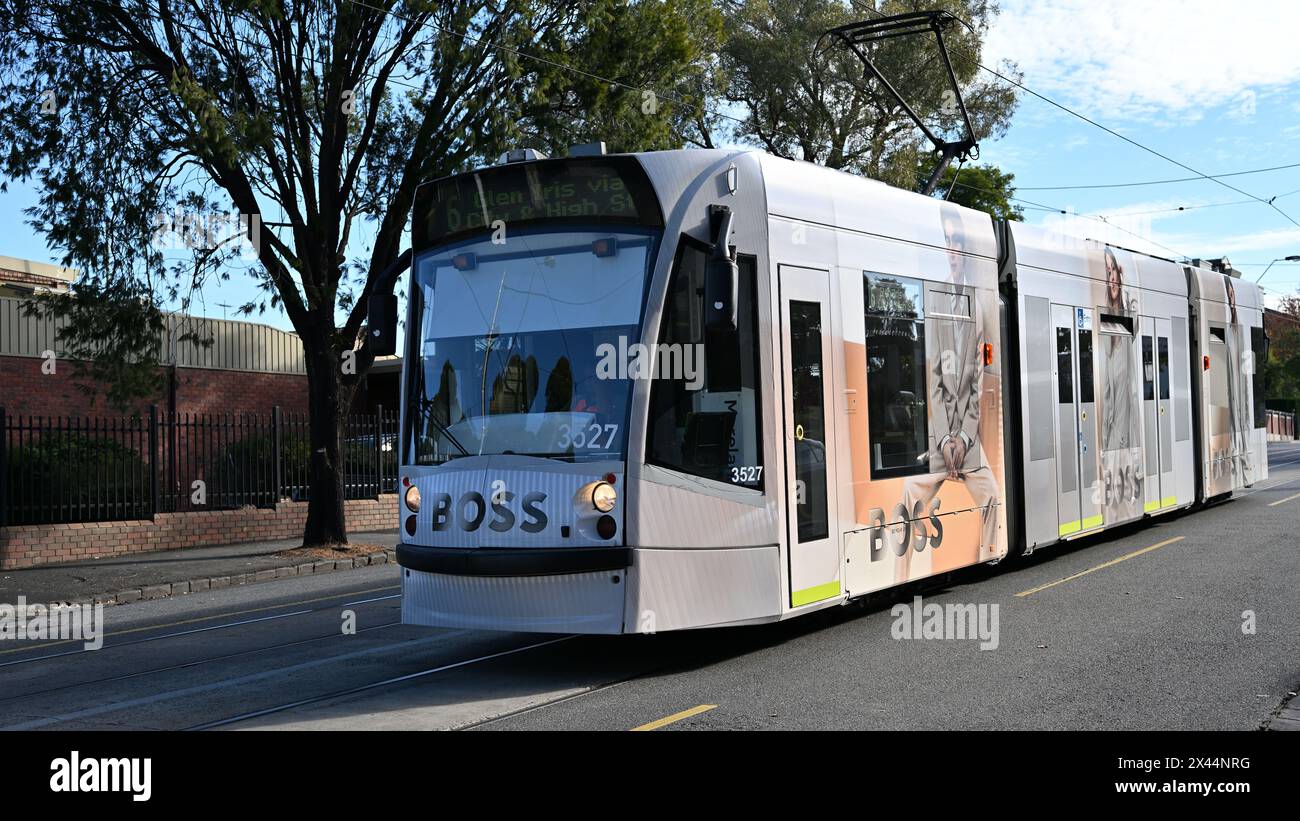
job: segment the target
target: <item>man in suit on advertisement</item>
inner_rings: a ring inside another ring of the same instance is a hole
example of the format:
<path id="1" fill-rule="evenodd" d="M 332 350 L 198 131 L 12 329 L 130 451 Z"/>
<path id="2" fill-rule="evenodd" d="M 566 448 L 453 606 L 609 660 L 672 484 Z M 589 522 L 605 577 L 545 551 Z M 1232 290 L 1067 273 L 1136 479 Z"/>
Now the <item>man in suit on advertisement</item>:
<path id="1" fill-rule="evenodd" d="M 1253 482 L 1250 458 L 1249 431 L 1251 424 L 1247 395 L 1251 378 L 1247 368 L 1243 367 L 1245 361 L 1244 352 L 1248 347 L 1243 338 L 1245 331 L 1239 320 L 1235 288 L 1229 275 L 1223 276 L 1228 312 L 1228 324 L 1225 334 L 1225 341 L 1230 365 L 1227 378 L 1231 457 L 1230 464 L 1232 473 L 1238 477 L 1241 485 Z"/>
<path id="2" fill-rule="evenodd" d="M 927 325 L 928 406 L 930 430 L 929 474 L 909 477 L 904 483 L 903 502 L 913 519 L 928 517 L 932 503 L 946 482 L 963 483 L 981 517 L 979 560 L 988 560 L 997 554 L 997 508 L 999 489 L 980 442 L 981 399 L 984 388 L 984 343 L 992 341 L 986 329 L 991 322 L 991 310 L 967 274 L 969 261 L 965 254 L 967 240 L 960 212 L 953 206 L 944 206 L 941 216 L 948 255 L 949 278 L 946 283 L 930 290 Z M 908 579 L 912 549 L 908 549 L 895 569 L 899 580 Z"/>

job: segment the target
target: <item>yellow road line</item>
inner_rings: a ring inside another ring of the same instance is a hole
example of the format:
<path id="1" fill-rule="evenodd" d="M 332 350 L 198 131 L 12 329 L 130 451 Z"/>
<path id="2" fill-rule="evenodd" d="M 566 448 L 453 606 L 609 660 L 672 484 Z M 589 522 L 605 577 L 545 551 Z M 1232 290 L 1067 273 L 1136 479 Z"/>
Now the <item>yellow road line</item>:
<path id="1" fill-rule="evenodd" d="M 1269 506 L 1276 506 L 1300 498 L 1300 494 L 1296 494 L 1289 497 L 1270 503 L 1269 502 Z"/>
<path id="2" fill-rule="evenodd" d="M 639 726 L 632 729 L 632 731 L 652 731 L 671 724 L 700 714 L 716 708 L 718 705 L 703 704 Z"/>
<path id="3" fill-rule="evenodd" d="M 1088 569 L 1064 578 L 1014 594 L 1018 597 L 1024 597 L 1112 566 L 1184 539 L 1184 536 L 1177 536 L 1106 562 Z"/>
<path id="4" fill-rule="evenodd" d="M 146 626 L 104 633 L 104 638 L 146 631 L 163 629 L 223 618 L 285 608 L 367 593 L 398 589 L 400 585 L 369 589 L 302 600 L 280 604 L 184 620 L 158 625 Z M 0 651 L 0 655 L 82 642 L 75 639 L 68 639 Z"/>

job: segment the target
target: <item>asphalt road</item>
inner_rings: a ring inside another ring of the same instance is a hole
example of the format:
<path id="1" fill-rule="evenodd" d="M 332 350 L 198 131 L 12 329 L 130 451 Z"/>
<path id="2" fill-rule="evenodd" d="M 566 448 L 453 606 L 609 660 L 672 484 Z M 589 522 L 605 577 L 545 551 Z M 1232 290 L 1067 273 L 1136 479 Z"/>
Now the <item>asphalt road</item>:
<path id="1" fill-rule="evenodd" d="M 574 637 L 401 627 L 396 567 L 382 566 L 106 608 L 107 633 L 100 651 L 84 651 L 80 643 L 0 642 L 0 729 L 242 729 L 265 728 L 414 729 L 876 729 L 1257 729 L 1300 684 L 1300 446 L 1273 444 L 1271 479 L 1232 501 L 1102 538 L 1074 542 L 1001 567 L 972 569 L 922 591 L 926 604 L 998 605 L 998 648 L 981 650 L 979 640 L 897 640 L 891 607 L 912 592 L 765 627 L 623 637 Z"/>

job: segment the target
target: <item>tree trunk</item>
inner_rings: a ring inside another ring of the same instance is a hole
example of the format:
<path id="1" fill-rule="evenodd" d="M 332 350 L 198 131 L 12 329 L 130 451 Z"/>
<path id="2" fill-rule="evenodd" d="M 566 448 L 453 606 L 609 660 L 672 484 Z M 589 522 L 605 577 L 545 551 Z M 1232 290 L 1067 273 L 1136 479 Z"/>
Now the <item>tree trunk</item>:
<path id="1" fill-rule="evenodd" d="M 344 479 L 341 441 L 345 415 L 341 407 L 342 383 L 340 363 L 327 345 L 325 351 L 306 351 L 308 380 L 310 443 L 309 491 L 310 495 L 304 533 L 304 545 L 310 547 L 347 543 Z"/>

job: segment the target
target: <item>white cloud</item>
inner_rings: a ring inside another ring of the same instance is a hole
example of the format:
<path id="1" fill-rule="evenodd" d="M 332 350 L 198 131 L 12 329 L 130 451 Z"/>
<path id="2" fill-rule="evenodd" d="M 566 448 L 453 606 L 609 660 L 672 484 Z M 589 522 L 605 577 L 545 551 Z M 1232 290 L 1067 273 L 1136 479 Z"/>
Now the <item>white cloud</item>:
<path id="1" fill-rule="evenodd" d="M 1199 247 L 1206 256 L 1234 255 L 1253 254 L 1252 259 L 1272 258 L 1276 253 L 1295 254 L 1300 247 L 1300 227 L 1249 232 L 1227 233 L 1212 238 L 1195 236 L 1173 237 L 1173 241 L 1190 245 L 1194 249 Z"/>
<path id="2" fill-rule="evenodd" d="M 1024 72 L 1026 85 L 1087 113 L 1111 121 L 1130 119 L 1185 121 L 1199 119 L 1206 108 L 1233 103 L 1232 116 L 1244 116 L 1242 106 L 1263 96 L 1266 90 L 1300 80 L 1300 50 L 1295 43 L 1295 32 L 1300 29 L 1300 5 L 1291 0 L 1249 1 L 1225 4 L 1217 0 L 1007 0 L 987 39 L 985 61 L 1006 58 L 1016 61 Z"/>
<path id="3" fill-rule="evenodd" d="M 1268 259 L 1300 252 L 1300 228 L 1291 228 L 1243 232 L 1217 229 L 1212 233 L 1192 233 L 1174 230 L 1184 216 L 1197 212 L 1196 207 L 1210 204 L 1211 200 L 1180 198 L 1169 198 L 1144 201 L 1078 212 L 1066 205 L 1067 214 L 1029 214 L 1030 221 L 1063 234 L 1104 242 L 1160 257 L 1190 257 L 1213 258 L 1224 256 L 1246 259 Z M 1190 211 L 1177 211 L 1178 207 L 1190 207 Z"/>

